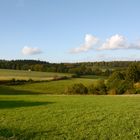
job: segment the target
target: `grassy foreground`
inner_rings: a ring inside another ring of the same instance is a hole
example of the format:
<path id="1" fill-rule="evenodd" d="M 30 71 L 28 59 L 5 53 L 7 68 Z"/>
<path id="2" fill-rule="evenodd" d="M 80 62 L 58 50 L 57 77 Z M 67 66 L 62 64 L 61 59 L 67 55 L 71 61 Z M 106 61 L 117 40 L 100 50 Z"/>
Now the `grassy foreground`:
<path id="1" fill-rule="evenodd" d="M 140 97 L 138 96 L 90 96 L 58 96 L 36 95 L 19 95 L 21 96 L 13 95 L 12 96 L 6 95 L 0 95 L 0 139 L 5 139 L 24 140 L 33 139 L 38 140 L 42 139 L 53 140 L 61 140 L 65 139 L 70 140 L 100 140 L 135 140 L 140 139 Z"/>

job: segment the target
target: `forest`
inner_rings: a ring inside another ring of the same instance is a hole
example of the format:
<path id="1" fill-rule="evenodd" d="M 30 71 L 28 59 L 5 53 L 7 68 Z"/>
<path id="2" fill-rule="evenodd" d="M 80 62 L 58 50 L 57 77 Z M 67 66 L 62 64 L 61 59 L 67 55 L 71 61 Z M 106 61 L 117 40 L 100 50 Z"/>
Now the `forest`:
<path id="1" fill-rule="evenodd" d="M 0 60 L 0 69 L 5 69 L 22 70 L 40 71 L 43 72 L 53 72 L 68 73 L 72 73 L 78 75 L 97 75 L 108 76 L 115 70 L 126 70 L 127 67 L 132 63 L 136 63 L 139 65 L 140 65 L 140 61 L 116 61 L 104 62 L 106 61 L 98 62 L 88 62 L 70 63 L 50 63 L 46 61 L 34 60 Z"/>

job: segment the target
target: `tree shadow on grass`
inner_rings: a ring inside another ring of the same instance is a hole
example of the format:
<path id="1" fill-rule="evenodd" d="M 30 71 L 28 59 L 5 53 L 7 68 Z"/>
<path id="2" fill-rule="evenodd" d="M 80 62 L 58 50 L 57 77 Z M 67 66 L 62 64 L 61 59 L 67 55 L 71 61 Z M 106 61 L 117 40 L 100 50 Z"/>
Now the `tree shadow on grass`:
<path id="1" fill-rule="evenodd" d="M 15 100 L 0 100 L 0 109 L 16 108 L 23 107 L 30 107 L 37 106 L 46 105 L 54 103 L 55 102 L 33 102 L 29 101 Z"/>
<path id="2" fill-rule="evenodd" d="M 17 90 L 11 87 L 7 86 L 0 86 L 0 95 L 39 95 L 44 93 L 39 92 L 35 92 L 23 90 L 18 90 L 17 88 Z"/>
<path id="3" fill-rule="evenodd" d="M 3 140 L 1 139 L 5 140 L 9 140 L 15 137 L 15 135 L 13 131 L 14 130 L 12 130 L 5 128 L 0 128 L 0 140 Z M 16 137 L 15 139 L 17 139 Z"/>
<path id="4" fill-rule="evenodd" d="M 33 132 L 25 130 L 26 131 L 22 131 L 18 129 L 3 128 L 0 128 L 0 140 L 27 140 L 32 139 L 36 136 L 37 132 Z"/>
<path id="5" fill-rule="evenodd" d="M 0 140 L 29 140 L 38 139 L 42 139 L 41 137 L 43 136 L 44 137 L 42 138 L 47 140 L 50 134 L 53 138 L 54 136 L 54 135 L 58 137 L 63 134 L 66 134 L 62 132 L 59 132 L 61 131 L 57 129 L 49 130 L 35 130 L 28 128 L 24 130 L 22 130 L 15 128 L 4 128 L 0 127 Z"/>

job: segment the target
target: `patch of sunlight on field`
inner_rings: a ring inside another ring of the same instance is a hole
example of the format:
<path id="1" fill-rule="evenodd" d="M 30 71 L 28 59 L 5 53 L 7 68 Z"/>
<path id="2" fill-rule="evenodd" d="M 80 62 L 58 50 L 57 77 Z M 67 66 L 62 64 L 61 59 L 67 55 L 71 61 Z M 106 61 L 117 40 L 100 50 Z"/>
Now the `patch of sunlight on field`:
<path id="1" fill-rule="evenodd" d="M 30 79 L 37 80 L 48 80 L 53 77 L 56 76 L 71 76 L 71 74 L 58 73 L 48 72 L 43 72 L 29 71 L 25 70 L 27 71 L 21 70 L 14 70 L 0 69 L 0 80 L 10 80 L 14 78 L 20 80 L 26 80 Z"/>

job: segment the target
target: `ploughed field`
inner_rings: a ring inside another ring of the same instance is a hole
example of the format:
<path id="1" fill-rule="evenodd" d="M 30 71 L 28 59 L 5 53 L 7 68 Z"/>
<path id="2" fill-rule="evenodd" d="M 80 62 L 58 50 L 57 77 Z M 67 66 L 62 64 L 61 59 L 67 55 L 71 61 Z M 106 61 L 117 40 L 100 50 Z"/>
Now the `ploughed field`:
<path id="1" fill-rule="evenodd" d="M 53 140 L 61 140 L 65 139 L 74 140 L 84 140 L 82 139 L 91 140 L 99 140 L 97 139 L 106 140 L 125 140 L 140 139 L 140 97 L 138 96 L 84 96 L 77 95 L 73 96 L 53 95 L 55 96 L 43 95 L 0 95 L 0 139 L 14 139 L 24 140 L 33 139 L 38 140 L 42 139 Z"/>

